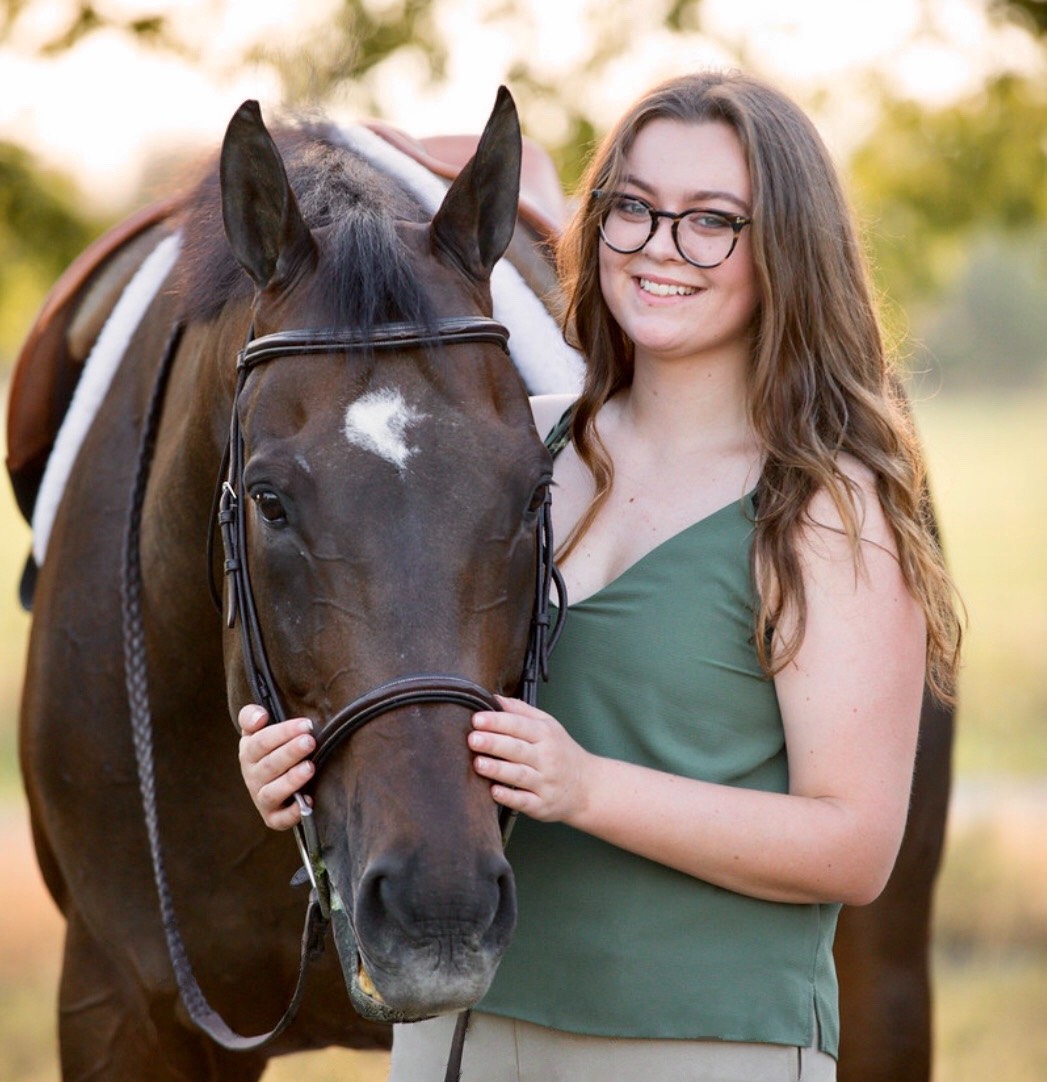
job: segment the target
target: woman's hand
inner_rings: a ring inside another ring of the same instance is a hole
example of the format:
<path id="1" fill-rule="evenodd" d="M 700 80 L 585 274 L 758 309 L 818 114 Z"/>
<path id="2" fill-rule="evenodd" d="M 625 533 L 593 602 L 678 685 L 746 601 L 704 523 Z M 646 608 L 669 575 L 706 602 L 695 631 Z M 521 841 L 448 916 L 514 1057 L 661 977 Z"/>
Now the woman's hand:
<path id="1" fill-rule="evenodd" d="M 312 722 L 306 718 L 297 718 L 267 726 L 268 715 L 260 705 L 248 704 L 239 711 L 238 722 L 241 732 L 239 760 L 243 778 L 252 800 L 267 826 L 279 830 L 289 829 L 299 822 L 301 814 L 298 802 L 290 800 L 314 775 L 314 764 L 307 758 L 316 747 Z"/>
<path id="2" fill-rule="evenodd" d="M 539 820 L 568 822 L 585 808 L 587 801 L 585 778 L 594 757 L 578 745 L 555 718 L 519 700 L 497 696 L 504 709 L 500 712 L 487 711 L 474 714 L 469 746 L 474 753 L 474 770 L 492 783 L 491 790 L 495 802 Z"/>

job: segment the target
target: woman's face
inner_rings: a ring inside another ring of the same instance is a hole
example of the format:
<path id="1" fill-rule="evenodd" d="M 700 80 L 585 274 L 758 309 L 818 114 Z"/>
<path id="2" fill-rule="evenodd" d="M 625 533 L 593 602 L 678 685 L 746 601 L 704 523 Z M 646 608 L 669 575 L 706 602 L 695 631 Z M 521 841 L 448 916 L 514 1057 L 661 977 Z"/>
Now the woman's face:
<path id="1" fill-rule="evenodd" d="M 635 345 L 635 362 L 724 359 L 746 365 L 751 353 L 753 319 L 759 300 L 748 226 L 742 228 L 731 256 L 714 268 L 702 269 L 685 260 L 673 242 L 671 222 L 660 218 L 655 233 L 640 251 L 622 255 L 601 241 L 599 258 L 601 290 L 613 317 Z M 718 121 L 693 123 L 661 118 L 647 123 L 637 136 L 625 160 L 626 174 L 617 191 L 641 199 L 654 208 L 675 213 L 698 207 L 731 216 L 752 215 L 751 188 L 746 158 L 740 140 L 731 125 Z M 681 235 L 688 223 L 680 222 Z"/>

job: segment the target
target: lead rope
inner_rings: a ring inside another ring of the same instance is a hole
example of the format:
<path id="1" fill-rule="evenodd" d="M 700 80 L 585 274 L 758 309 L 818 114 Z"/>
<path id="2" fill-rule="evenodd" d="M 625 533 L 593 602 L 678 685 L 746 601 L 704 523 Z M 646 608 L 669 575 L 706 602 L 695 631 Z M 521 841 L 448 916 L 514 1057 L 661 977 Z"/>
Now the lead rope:
<path id="1" fill-rule="evenodd" d="M 250 1038 L 235 1033 L 208 1003 L 196 979 L 179 928 L 165 868 L 157 811 L 153 744 L 142 599 L 140 548 L 142 511 L 168 379 L 184 328 L 179 322 L 169 335 L 144 419 L 134 479 L 121 570 L 121 597 L 126 685 L 139 784 L 156 889 L 167 948 L 181 998 L 193 1022 L 219 1045 L 234 1052 L 260 1049 L 284 1031 L 296 1015 L 305 991 L 305 976 L 308 963 L 322 952 L 327 925 L 315 895 L 310 897 L 302 937 L 299 973 L 289 1006 L 275 1026 L 267 1032 Z"/>
<path id="2" fill-rule="evenodd" d="M 537 548 L 537 583 L 536 602 L 530 639 L 521 686 L 521 698 L 531 706 L 536 706 L 539 681 L 547 681 L 549 655 L 559 639 L 567 613 L 566 587 L 553 559 L 553 540 L 551 520 L 551 491 L 547 489 L 540 514 L 539 541 Z M 472 1010 L 464 1010 L 457 1017 L 443 1082 L 460 1082 L 465 1043 Z M 503 807 L 500 817 L 503 847 L 507 847 L 518 813 Z M 551 591 L 554 584 L 557 592 L 557 617 L 555 625 L 551 625 L 550 614 Z M 556 429 L 549 438 L 556 436 Z"/>

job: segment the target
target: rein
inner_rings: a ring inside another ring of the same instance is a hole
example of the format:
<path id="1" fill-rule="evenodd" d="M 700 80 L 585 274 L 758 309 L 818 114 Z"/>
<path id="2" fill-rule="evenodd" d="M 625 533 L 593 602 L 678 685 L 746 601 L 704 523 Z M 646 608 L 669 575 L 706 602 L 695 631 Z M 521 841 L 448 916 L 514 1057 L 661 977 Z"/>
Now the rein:
<path id="1" fill-rule="evenodd" d="M 140 791 L 154 877 L 166 944 L 181 998 L 193 1022 L 221 1046 L 234 1051 L 251 1051 L 269 1043 L 285 1030 L 295 1016 L 304 995 L 307 963 L 321 954 L 327 925 L 317 899 L 310 897 L 301 942 L 301 961 L 296 985 L 287 1009 L 271 1031 L 255 1037 L 244 1037 L 234 1032 L 208 1003 L 195 978 L 179 928 L 165 868 L 156 800 L 152 719 L 149 697 L 145 628 L 142 607 L 142 578 L 140 544 L 143 506 L 168 379 L 184 328 L 179 322 L 172 330 L 166 343 L 144 419 L 137 458 L 121 567 L 121 612 L 124 642 L 125 678 Z"/>
<path id="2" fill-rule="evenodd" d="M 304 995 L 307 964 L 321 955 L 332 914 L 331 889 L 311 808 L 300 793 L 295 795 L 303 814 L 294 834 L 311 888 L 302 937 L 298 978 L 287 1009 L 271 1030 L 249 1038 L 233 1031 L 207 1001 L 193 973 L 179 929 L 165 871 L 156 804 L 152 723 L 148 691 L 140 554 L 142 512 L 168 379 L 184 328 L 180 323 L 171 332 L 156 376 L 141 434 L 124 547 L 121 582 L 126 684 L 144 815 L 165 937 L 180 995 L 193 1022 L 220 1046 L 235 1051 L 256 1050 L 271 1042 L 292 1023 Z M 265 647 L 248 568 L 243 474 L 244 444 L 236 407 L 250 371 L 258 365 L 291 355 L 400 349 L 483 342 L 496 344 L 508 353 L 508 331 L 501 323 L 485 317 L 437 318 L 431 326 L 409 323 L 388 323 L 365 333 L 355 330 L 290 330 L 253 338 L 253 328 L 239 357 L 229 439 L 214 510 L 225 552 L 224 572 L 230 587 L 226 623 L 230 629 L 239 622 L 245 672 L 251 691 L 275 722 L 287 718 Z M 427 703 L 454 703 L 473 711 L 502 709 L 491 693 L 466 677 L 438 673 L 405 675 L 367 691 L 337 713 L 318 736 L 313 758 L 318 769 L 341 743 L 373 719 L 405 706 Z M 535 602 L 519 695 L 534 705 L 539 681 L 548 678 L 548 657 L 560 633 L 566 613 L 564 584 L 553 562 L 549 489 L 538 517 Z M 468 1011 L 460 1015 L 446 1078 L 458 1078 Z M 503 808 L 499 811 L 503 843 L 507 843 L 516 815 Z M 550 623 L 551 588 L 555 582 L 560 600 L 556 625 Z"/>

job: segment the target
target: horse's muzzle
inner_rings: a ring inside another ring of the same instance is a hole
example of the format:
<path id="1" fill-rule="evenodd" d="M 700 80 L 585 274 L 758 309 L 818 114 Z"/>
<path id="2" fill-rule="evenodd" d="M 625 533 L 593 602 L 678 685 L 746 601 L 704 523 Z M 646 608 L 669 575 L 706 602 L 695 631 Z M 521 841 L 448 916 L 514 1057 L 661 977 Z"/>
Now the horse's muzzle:
<path id="1" fill-rule="evenodd" d="M 332 926 L 342 968 L 354 1007 L 365 1017 L 386 1022 L 414 1021 L 433 1015 L 469 1009 L 486 993 L 516 924 L 515 886 L 509 864 L 501 853 L 495 852 L 476 856 L 475 866 L 450 885 L 427 882 L 410 861 L 387 857 L 368 868 L 359 883 L 351 910 L 335 891 L 332 896 Z"/>

